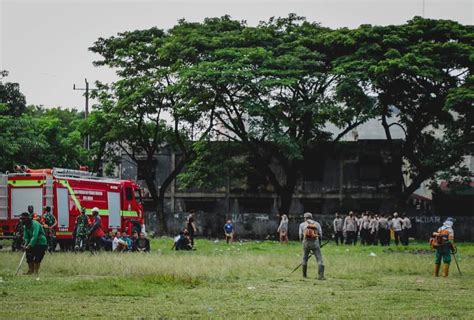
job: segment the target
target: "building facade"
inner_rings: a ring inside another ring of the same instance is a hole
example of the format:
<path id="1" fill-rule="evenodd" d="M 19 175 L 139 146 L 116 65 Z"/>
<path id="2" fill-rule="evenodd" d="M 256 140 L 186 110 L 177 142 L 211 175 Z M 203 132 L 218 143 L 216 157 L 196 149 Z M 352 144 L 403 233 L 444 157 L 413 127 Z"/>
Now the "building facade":
<path id="1" fill-rule="evenodd" d="M 397 202 L 393 195 L 402 189 L 402 161 L 398 150 L 390 149 L 384 140 L 359 140 L 352 142 L 342 142 L 335 146 L 331 145 L 320 147 L 313 152 L 309 151 L 301 162 L 300 177 L 296 186 L 289 214 L 290 220 L 299 220 L 304 212 L 311 212 L 315 214 L 331 214 L 337 211 L 344 213 L 350 210 L 391 213 Z M 176 232 L 183 227 L 187 214 L 191 211 L 195 211 L 198 217 L 197 222 L 202 236 L 213 237 L 222 233 L 222 227 L 227 219 L 233 219 L 241 236 L 259 238 L 274 234 L 279 220 L 279 200 L 271 185 L 255 170 L 250 170 L 244 178 L 228 177 L 226 185 L 208 190 L 195 188 L 181 189 L 178 182 L 174 181 L 166 192 L 165 209 L 169 231 Z M 147 224 L 153 228 L 156 224 L 154 209 L 150 202 L 140 163 L 136 164 L 123 156 L 119 169 L 121 178 L 137 180 L 144 190 L 144 199 L 147 212 Z M 156 166 L 154 178 L 158 187 L 164 181 L 174 167 L 179 156 L 167 145 L 155 156 Z"/>

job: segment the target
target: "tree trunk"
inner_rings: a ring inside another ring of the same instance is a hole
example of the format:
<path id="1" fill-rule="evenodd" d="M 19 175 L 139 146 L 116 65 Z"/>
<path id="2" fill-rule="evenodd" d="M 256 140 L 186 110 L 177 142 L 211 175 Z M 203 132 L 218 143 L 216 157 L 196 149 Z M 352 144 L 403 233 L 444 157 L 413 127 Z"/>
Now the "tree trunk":
<path id="1" fill-rule="evenodd" d="M 166 223 L 164 219 L 164 197 L 160 197 L 159 193 L 156 186 L 154 179 L 148 174 L 145 180 L 152 199 L 153 208 L 155 208 L 156 224 L 153 229 L 154 229 L 154 235 L 166 233 Z"/>
<path id="2" fill-rule="evenodd" d="M 157 234 L 164 235 L 168 234 L 168 230 L 166 220 L 166 216 L 164 210 L 164 204 L 165 196 L 161 194 L 161 189 L 160 192 L 160 196 L 159 196 L 156 208 L 157 225 L 157 229 L 158 229 L 155 233 Z"/>
<path id="3" fill-rule="evenodd" d="M 287 175 L 286 184 L 282 186 L 281 190 L 277 192 L 280 198 L 280 206 L 279 210 L 280 210 L 279 214 L 286 214 L 288 215 L 290 213 L 291 205 L 295 187 L 296 185 L 296 171 L 294 168 L 290 168 L 290 170 L 287 170 L 286 175 Z"/>
<path id="4" fill-rule="evenodd" d="M 289 214 L 289 211 L 291 207 L 292 197 L 293 193 L 291 192 L 286 191 L 286 189 L 285 187 L 284 189 L 285 191 L 279 194 L 280 199 L 279 214 Z"/>

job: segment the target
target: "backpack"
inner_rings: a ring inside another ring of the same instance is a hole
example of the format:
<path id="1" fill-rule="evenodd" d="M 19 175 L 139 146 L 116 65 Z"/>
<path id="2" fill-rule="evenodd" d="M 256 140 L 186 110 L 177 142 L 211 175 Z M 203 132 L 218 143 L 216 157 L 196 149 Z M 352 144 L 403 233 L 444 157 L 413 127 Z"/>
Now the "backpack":
<path id="1" fill-rule="evenodd" d="M 316 239 L 318 236 L 317 228 L 315 223 L 308 223 L 308 224 L 304 232 L 304 237 L 307 239 Z"/>
<path id="2" fill-rule="evenodd" d="M 433 232 L 433 236 L 430 239 L 430 247 L 434 249 L 435 248 L 440 247 L 444 245 L 448 239 L 449 235 L 449 232 L 446 230 L 442 230 L 442 231 L 434 233 Z"/>

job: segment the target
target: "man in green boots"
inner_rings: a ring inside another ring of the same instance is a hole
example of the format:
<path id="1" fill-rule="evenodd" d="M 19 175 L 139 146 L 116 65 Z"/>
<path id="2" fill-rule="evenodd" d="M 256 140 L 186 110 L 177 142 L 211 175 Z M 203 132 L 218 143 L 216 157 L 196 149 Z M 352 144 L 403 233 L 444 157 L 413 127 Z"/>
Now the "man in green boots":
<path id="1" fill-rule="evenodd" d="M 442 260 L 444 264 L 443 269 L 443 276 L 446 277 L 449 275 L 449 268 L 451 260 L 451 251 L 455 249 L 454 243 L 453 218 L 447 218 L 443 224 L 437 231 L 433 233 L 433 236 L 430 241 L 432 248 L 436 249 L 435 266 L 434 275 L 438 277 Z"/>
<path id="2" fill-rule="evenodd" d="M 37 221 L 32 219 L 28 213 L 29 212 L 23 212 L 20 217 L 21 221 L 24 226 L 24 249 L 26 252 L 26 257 L 29 268 L 27 274 L 38 274 L 40 267 L 41 262 L 45 254 L 47 247 L 47 239 L 43 228 L 41 224 Z"/>

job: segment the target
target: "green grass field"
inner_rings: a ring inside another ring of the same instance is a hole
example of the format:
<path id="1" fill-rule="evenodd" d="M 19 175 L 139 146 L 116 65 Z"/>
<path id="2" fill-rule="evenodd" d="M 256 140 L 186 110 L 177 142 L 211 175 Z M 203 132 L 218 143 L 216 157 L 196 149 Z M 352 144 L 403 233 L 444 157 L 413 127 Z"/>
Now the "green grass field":
<path id="1" fill-rule="evenodd" d="M 453 261 L 449 278 L 434 278 L 432 274 L 434 255 L 424 243 L 409 245 L 409 250 L 391 245 L 390 250 L 380 247 L 337 247 L 333 242 L 323 248 L 327 281 L 316 281 L 317 271 L 314 257 L 309 266 L 309 279 L 302 279 L 301 270 L 289 274 L 301 261 L 302 252 L 300 243 L 294 242 L 286 246 L 271 241 L 259 242 L 238 242 L 228 246 L 222 241 L 197 240 L 197 252 L 177 252 L 169 250 L 173 241 L 169 239 L 152 240 L 152 254 L 120 254 L 108 253 L 92 254 L 57 253 L 45 256 L 39 278 L 25 275 L 13 276 L 22 254 L 0 251 L 0 319 L 76 319 L 80 318 L 115 319 L 323 319 L 351 318 L 356 319 L 450 319 L 454 318 L 474 319 L 474 244 L 460 244 L 458 259 L 464 275 L 460 276 Z"/>

